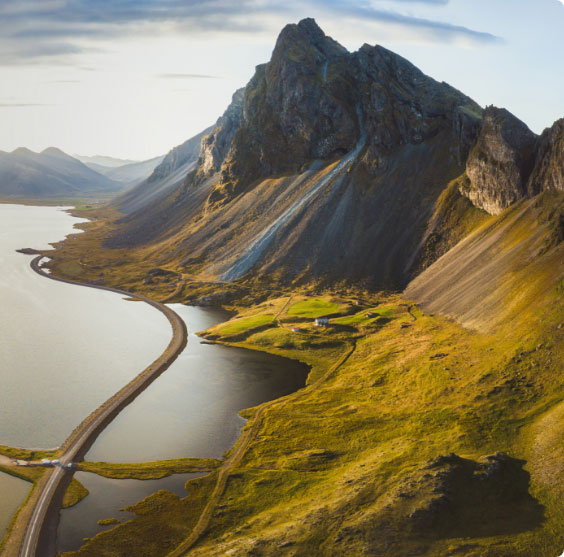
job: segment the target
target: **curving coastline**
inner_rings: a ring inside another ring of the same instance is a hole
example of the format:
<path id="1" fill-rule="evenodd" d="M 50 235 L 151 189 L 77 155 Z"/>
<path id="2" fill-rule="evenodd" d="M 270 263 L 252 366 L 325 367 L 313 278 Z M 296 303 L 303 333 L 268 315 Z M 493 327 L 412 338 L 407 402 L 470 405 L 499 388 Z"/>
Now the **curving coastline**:
<path id="1" fill-rule="evenodd" d="M 184 321 L 173 310 L 161 303 L 146 297 L 111 287 L 74 281 L 53 276 L 42 270 L 39 263 L 45 256 L 41 253 L 31 261 L 31 268 L 41 276 L 61 282 L 109 291 L 147 303 L 165 315 L 171 325 L 173 334 L 170 343 L 160 357 L 80 423 L 73 431 L 60 447 L 62 454 L 59 459 L 62 466 L 48 470 L 37 484 L 29 504 L 33 508 L 28 512 L 20 513 L 22 522 L 18 528 L 24 531 L 18 552 L 21 557 L 34 557 L 38 555 L 50 555 L 53 549 L 51 545 L 53 540 L 48 534 L 46 525 L 56 525 L 62 495 L 72 476 L 72 469 L 63 469 L 67 464 L 80 460 L 99 434 L 114 417 L 153 381 L 168 368 L 183 350 L 187 342 L 187 331 Z M 40 539 L 45 541 L 40 548 Z"/>
<path id="2" fill-rule="evenodd" d="M 229 456 L 223 463 L 219 469 L 215 486 L 190 535 L 177 547 L 168 553 L 166 557 L 184 557 L 196 543 L 206 531 L 212 518 L 213 513 L 226 487 L 230 474 L 241 462 L 252 440 L 258 432 L 263 420 L 265 412 L 272 407 L 279 404 L 284 404 L 299 399 L 312 389 L 316 389 L 341 367 L 345 364 L 356 350 L 356 341 L 353 341 L 347 350 L 335 364 L 331 367 L 320 377 L 310 385 L 284 397 L 278 398 L 262 404 L 249 423 L 250 427 L 244 430 Z M 276 320 L 288 306 L 292 298 L 292 296 L 277 315 Z M 221 343 L 228 346 L 230 343 Z"/>

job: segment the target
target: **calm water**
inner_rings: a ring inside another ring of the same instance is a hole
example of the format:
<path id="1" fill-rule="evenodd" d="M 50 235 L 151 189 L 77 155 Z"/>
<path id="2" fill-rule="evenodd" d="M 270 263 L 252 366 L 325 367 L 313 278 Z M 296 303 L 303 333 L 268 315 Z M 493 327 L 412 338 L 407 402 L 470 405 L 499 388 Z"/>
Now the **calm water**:
<path id="1" fill-rule="evenodd" d="M 11 518 L 23 501 L 31 488 L 31 483 L 22 480 L 0 472 L 0 540 L 4 536 L 6 529 L 10 522 Z"/>
<path id="2" fill-rule="evenodd" d="M 31 447 L 53 447 L 59 445 L 82 419 L 143 369 L 162 352 L 170 339 L 170 327 L 165 317 L 146 304 L 125 302 L 116 294 L 50 281 L 34 273 L 29 266 L 31 257 L 15 253 L 15 249 L 23 247 L 45 248 L 73 232 L 73 225 L 81 221 L 56 208 L 0 205 L 0 379 L 0 444 Z M 219 457 L 232 446 L 240 434 L 244 421 L 238 414 L 240 410 L 292 392 L 304 386 L 307 374 L 305 365 L 266 354 L 215 345 L 202 345 L 195 333 L 227 319 L 225 313 L 215 310 L 173 305 L 188 325 L 189 341 L 185 350 L 169 369 L 116 418 L 103 433 L 87 455 L 88 460 L 122 461 L 129 462 L 190 456 L 199 457 Z M 80 472 L 78 477 L 92 493 L 75 508 L 62 511 L 59 543 L 61 551 L 79 547 L 82 538 L 91 536 L 102 529 L 96 522 L 160 489 L 168 489 L 182 496 L 187 474 L 153 481 L 109 480 Z M 0 474 L 0 493 L 6 501 L 6 509 L 0 505 L 0 525 L 7 522 L 28 491 L 28 484 Z"/>
<path id="3" fill-rule="evenodd" d="M 44 248 L 72 233 L 74 224 L 80 221 L 59 208 L 0 205 L 0 444 L 29 447 L 54 447 L 60 444 L 81 420 L 158 356 L 170 340 L 170 327 L 165 317 L 147 304 L 124 302 L 119 295 L 51 281 L 36 274 L 28 267 L 32 257 L 16 253 L 15 249 L 25 247 Z M 25 498 L 29 484 L 0 473 L 0 530 L 8 523 L 15 507 Z"/>
<path id="4" fill-rule="evenodd" d="M 110 529 L 116 525 L 101 526 L 96 523 L 101 519 L 114 518 L 124 522 L 134 517 L 133 513 L 121 510 L 126 506 L 130 506 L 161 489 L 165 489 L 174 493 L 181 497 L 186 496 L 185 484 L 190 479 L 202 476 L 204 474 L 180 474 L 157 480 L 117 480 L 104 478 L 90 473 L 80 472 L 74 475 L 91 493 L 77 505 L 62 512 L 58 530 L 57 545 L 57 553 L 76 550 L 83 544 L 83 537 L 91 537 L 104 530 Z"/>
<path id="5" fill-rule="evenodd" d="M 170 327 L 165 317 L 147 304 L 123 301 L 117 294 L 52 281 L 38 275 L 28 266 L 32 257 L 16 253 L 15 249 L 23 247 L 48 248 L 48 242 L 55 242 L 73 231 L 73 225 L 79 221 L 58 208 L 0 205 L 0 379 L 0 444 L 28 447 L 57 447 L 84 417 L 141 371 L 164 350 L 171 337 Z"/>
<path id="6" fill-rule="evenodd" d="M 219 457 L 235 443 L 245 422 L 237 413 L 241 410 L 290 393 L 304 386 L 308 368 L 301 363 L 258 352 L 218 345 L 201 344 L 195 333 L 227 319 L 226 313 L 216 310 L 172 304 L 173 309 L 185 320 L 189 333 L 187 348 L 167 371 L 116 418 L 102 433 L 87 455 L 86 461 L 135 462 L 190 456 L 195 457 Z"/>
<path id="7" fill-rule="evenodd" d="M 241 410 L 284 395 L 304 387 L 308 369 L 304 364 L 262 353 L 229 347 L 201 344 L 195 333 L 227 319 L 224 311 L 173 304 L 173 308 L 186 322 L 189 334 L 187 347 L 171 367 L 116 418 L 102 433 L 85 458 L 92 461 L 135 462 L 188 456 L 199 457 L 219 457 L 235 443 L 245 422 L 237 413 Z M 79 472 L 76 476 L 92 493 L 76 507 L 62 511 L 58 537 L 59 551 L 75 549 L 81 545 L 82 538 L 91 536 L 105 528 L 95 524 L 102 518 L 124 516 L 114 510 L 135 502 L 160 489 L 168 489 L 178 494 L 186 480 L 184 475 L 146 482 L 133 480 L 110 480 Z"/>

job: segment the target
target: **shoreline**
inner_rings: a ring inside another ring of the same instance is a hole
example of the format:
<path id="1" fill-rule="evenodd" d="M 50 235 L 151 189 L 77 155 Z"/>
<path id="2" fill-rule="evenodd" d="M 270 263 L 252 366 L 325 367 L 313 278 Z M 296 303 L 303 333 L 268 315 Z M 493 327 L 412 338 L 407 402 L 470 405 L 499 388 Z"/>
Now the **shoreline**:
<path id="1" fill-rule="evenodd" d="M 39 262 L 46 256 L 42 253 L 31 260 L 30 264 L 32 269 L 41 276 L 64 283 L 104 290 L 147 303 L 165 315 L 172 327 L 172 339 L 160 357 L 89 415 L 76 427 L 58 449 L 63 453 L 60 459 L 63 466 L 80 460 L 101 432 L 115 417 L 159 376 L 165 371 L 185 348 L 187 341 L 187 330 L 184 321 L 170 308 L 161 303 L 141 295 L 110 287 L 65 279 L 50 275 L 41 268 Z M 4 546 L 5 552 L 10 546 L 12 551 L 17 547 L 19 555 L 29 557 L 36 555 L 40 538 L 48 544 L 42 554 L 53 554 L 53 532 L 45 531 L 45 525 L 56 526 L 64 491 L 76 469 L 72 468 L 66 472 L 62 467 L 53 469 L 43 476 L 32 491 L 33 495 L 20 509 L 11 537 Z"/>

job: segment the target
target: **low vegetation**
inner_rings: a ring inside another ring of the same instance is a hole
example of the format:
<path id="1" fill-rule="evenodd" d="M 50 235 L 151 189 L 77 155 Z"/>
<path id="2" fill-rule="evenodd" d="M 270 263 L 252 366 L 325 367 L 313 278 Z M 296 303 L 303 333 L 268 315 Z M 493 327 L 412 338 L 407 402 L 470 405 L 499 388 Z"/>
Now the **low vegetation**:
<path id="1" fill-rule="evenodd" d="M 167 491 L 161 490 L 136 504 L 124 509 L 135 514 L 136 518 L 98 534 L 92 538 L 78 551 L 61 554 L 61 557 L 79 556 L 84 557 L 92 557 L 138 555 L 165 555 L 176 547 L 189 533 L 197 521 L 205 503 L 213 488 L 216 478 L 215 473 L 186 482 L 188 496 L 182 499 Z M 117 519 L 110 517 L 104 520 L 104 524 L 115 524 Z"/>
<path id="2" fill-rule="evenodd" d="M 158 479 L 180 473 L 188 473 L 210 471 L 218 467 L 221 462 L 215 459 L 181 458 L 180 459 L 166 460 L 153 462 L 131 463 L 80 462 L 79 467 L 81 471 L 91 472 L 107 478 L 116 479 L 137 479 L 141 480 Z"/>
<path id="3" fill-rule="evenodd" d="M 89 491 L 74 477 L 67 489 L 63 498 L 63 508 L 69 508 L 77 504 L 89 494 Z"/>
<path id="4" fill-rule="evenodd" d="M 253 316 L 241 319 L 236 319 L 227 323 L 228 324 L 222 326 L 220 330 L 222 335 L 230 336 L 242 334 L 248 334 L 267 325 L 273 324 L 274 316 L 270 314 L 259 314 Z"/>
<path id="5" fill-rule="evenodd" d="M 43 475 L 45 469 L 42 467 L 31 467 L 9 466 L 0 466 L 0 471 L 7 474 L 29 482 L 34 483 Z"/>
<path id="6" fill-rule="evenodd" d="M 98 525 L 102 526 L 115 525 L 120 523 L 121 522 L 117 519 L 113 518 L 110 518 L 106 519 L 102 519 L 97 522 Z"/>
<path id="7" fill-rule="evenodd" d="M 41 460 L 45 458 L 51 459 L 55 458 L 59 455 L 58 451 L 32 450 L 12 447 L 0 445 L 0 454 L 7 456 L 13 459 L 30 460 Z"/>
<path id="8" fill-rule="evenodd" d="M 315 318 L 338 312 L 340 308 L 340 305 L 320 298 L 313 298 L 311 299 L 306 299 L 291 305 L 287 312 L 288 316 L 304 317 Z"/>

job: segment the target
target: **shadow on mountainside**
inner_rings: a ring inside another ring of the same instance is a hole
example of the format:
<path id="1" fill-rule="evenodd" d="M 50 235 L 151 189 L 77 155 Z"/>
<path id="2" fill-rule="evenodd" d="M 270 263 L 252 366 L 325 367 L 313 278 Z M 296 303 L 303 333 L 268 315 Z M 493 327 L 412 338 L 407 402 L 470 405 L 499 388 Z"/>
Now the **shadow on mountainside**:
<path id="1" fill-rule="evenodd" d="M 520 533 L 537 527 L 544 521 L 544 507 L 529 493 L 530 475 L 523 467 L 526 461 L 513 458 L 500 452 L 481 461 L 475 461 L 452 455 L 439 457 L 426 466 L 427 472 L 422 480 L 431 482 L 433 497 L 426 500 L 424 505 L 413 511 L 410 516 L 414 530 L 427 531 L 432 537 L 447 538 L 472 537 L 486 537 Z"/>

